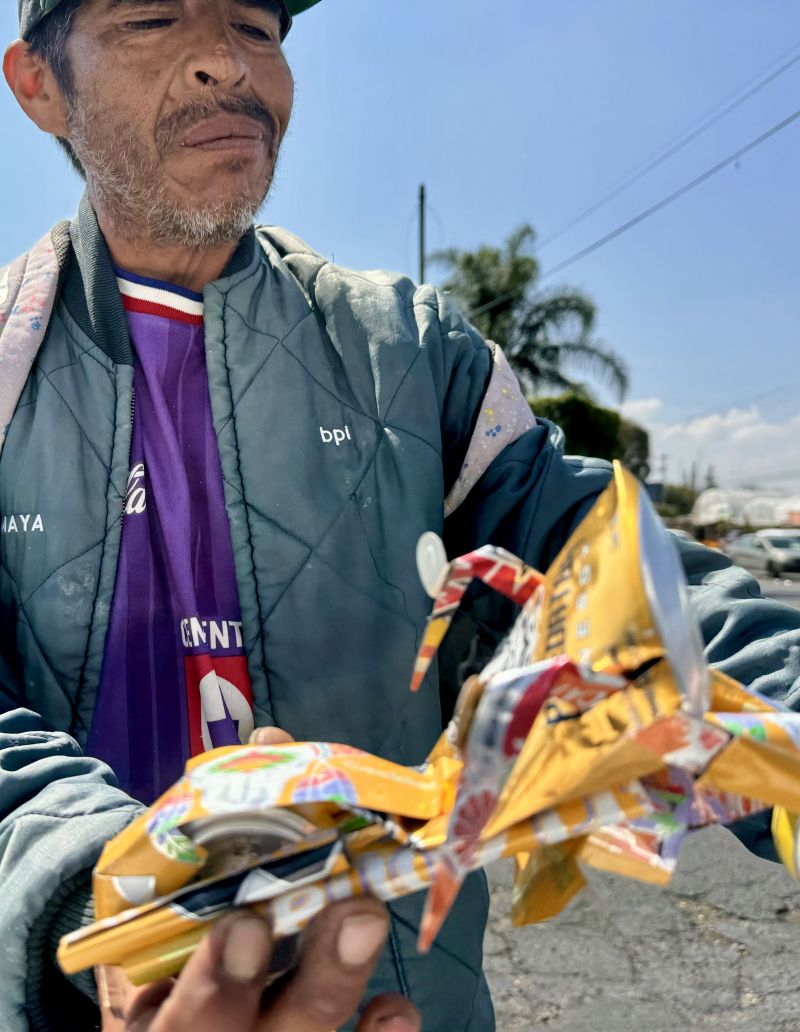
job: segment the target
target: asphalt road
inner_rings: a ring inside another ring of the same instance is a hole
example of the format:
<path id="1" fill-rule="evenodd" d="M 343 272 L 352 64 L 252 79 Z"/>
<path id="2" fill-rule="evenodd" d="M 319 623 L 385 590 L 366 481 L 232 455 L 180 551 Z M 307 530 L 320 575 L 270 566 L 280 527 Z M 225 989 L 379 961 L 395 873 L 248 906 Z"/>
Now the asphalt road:
<path id="1" fill-rule="evenodd" d="M 534 1029 L 561 1032 L 800 1032 L 800 888 L 781 867 L 751 856 L 725 828 L 711 828 L 690 838 L 683 849 L 676 874 L 669 888 L 658 888 L 597 872 L 589 872 L 589 886 L 558 918 L 544 924 L 515 929 L 510 924 L 510 870 L 507 864 L 492 868 L 492 914 L 485 942 L 485 965 L 494 996 L 499 1032 L 527 1032 Z M 800 579 L 788 583 L 765 581 L 764 592 L 800 608 Z"/>
<path id="2" fill-rule="evenodd" d="M 794 575 L 789 579 L 772 579 L 761 581 L 762 590 L 766 595 L 779 600 L 796 608 L 800 608 L 800 576 Z"/>

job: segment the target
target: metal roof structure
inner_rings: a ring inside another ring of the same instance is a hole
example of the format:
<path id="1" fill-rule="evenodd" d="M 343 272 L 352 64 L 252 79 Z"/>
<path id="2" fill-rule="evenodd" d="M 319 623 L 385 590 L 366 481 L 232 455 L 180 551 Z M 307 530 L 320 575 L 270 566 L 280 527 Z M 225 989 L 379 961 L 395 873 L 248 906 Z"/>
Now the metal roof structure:
<path id="1" fill-rule="evenodd" d="M 755 489 L 735 489 L 714 488 L 703 491 L 698 497 L 691 513 L 691 523 L 696 526 L 707 526 L 723 522 L 738 526 L 767 527 L 800 526 L 800 495 L 791 495 Z"/>

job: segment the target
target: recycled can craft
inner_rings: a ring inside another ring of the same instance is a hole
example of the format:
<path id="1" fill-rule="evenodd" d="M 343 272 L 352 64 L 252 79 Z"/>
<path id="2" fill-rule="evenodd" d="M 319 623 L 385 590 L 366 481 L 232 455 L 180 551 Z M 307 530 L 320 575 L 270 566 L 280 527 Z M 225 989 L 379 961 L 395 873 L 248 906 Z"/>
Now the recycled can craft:
<path id="1" fill-rule="evenodd" d="M 137 985 L 177 973 L 215 921 L 243 905 L 270 915 L 277 937 L 295 934 L 329 902 L 368 893 L 385 900 L 428 890 L 418 946 L 430 948 L 468 872 L 507 857 L 517 864 L 511 912 L 516 925 L 556 915 L 583 886 L 582 863 L 661 885 L 669 882 L 684 837 L 709 823 L 725 823 L 774 806 L 775 843 L 791 874 L 799 876 L 800 716 L 707 667 L 675 548 L 637 480 L 616 464 L 612 482 L 544 575 L 503 550 L 487 546 L 451 562 L 429 537 L 418 550 L 426 587 L 436 598 L 413 673 L 412 688 L 418 688 L 471 581 L 477 577 L 523 606 L 511 631 L 483 672 L 465 683 L 453 719 L 422 768 L 403 767 L 344 745 L 315 743 L 220 748 L 189 761 L 183 779 L 105 847 L 93 876 L 97 922 L 63 937 L 58 953 L 59 964 L 70 974 L 96 964 L 118 964 Z"/>

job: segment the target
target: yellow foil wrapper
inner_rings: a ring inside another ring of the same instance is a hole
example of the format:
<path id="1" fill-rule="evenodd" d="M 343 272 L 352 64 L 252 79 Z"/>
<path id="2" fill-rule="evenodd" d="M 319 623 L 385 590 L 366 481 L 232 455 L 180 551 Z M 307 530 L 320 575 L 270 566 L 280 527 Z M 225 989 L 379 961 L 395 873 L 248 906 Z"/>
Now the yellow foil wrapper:
<path id="1" fill-rule="evenodd" d="M 776 806 L 773 811 L 771 826 L 771 830 L 778 854 L 781 861 L 795 880 L 800 880 L 800 817 L 797 813 L 791 812 L 781 806 Z"/>
<path id="2" fill-rule="evenodd" d="M 747 797 L 765 800 L 793 811 L 800 811 L 800 752 L 748 737 L 741 737 L 733 740 L 711 763 L 706 771 L 698 780 L 697 784 Z"/>
<path id="3" fill-rule="evenodd" d="M 525 855 L 525 862 L 518 872 L 512 889 L 512 921 L 515 926 L 541 922 L 556 917 L 587 884 L 576 859 L 580 854 L 583 841 L 579 839 L 545 847 Z"/>
<path id="4" fill-rule="evenodd" d="M 512 915 L 515 923 L 543 920 L 561 911 L 584 885 L 581 863 L 662 885 L 670 878 L 681 837 L 710 821 L 729 821 L 776 804 L 773 831 L 782 859 L 797 877 L 800 784 L 800 717 L 707 668 L 676 553 L 639 483 L 617 465 L 610 485 L 543 577 L 504 551 L 486 546 L 448 564 L 412 680 L 418 686 L 473 576 L 522 604 L 520 617 L 489 665 L 465 685 L 453 720 L 421 769 L 405 768 L 343 745 L 316 743 L 221 748 L 190 761 L 183 779 L 105 848 L 93 877 L 98 922 L 63 938 L 57 957 L 67 974 L 103 963 L 119 964 L 137 984 L 176 973 L 213 923 L 232 908 L 250 906 L 270 916 L 277 936 L 295 934 L 330 901 L 370 893 L 385 901 L 428 888 L 421 943 L 432 942 L 467 872 L 504 858 L 517 859 Z"/>

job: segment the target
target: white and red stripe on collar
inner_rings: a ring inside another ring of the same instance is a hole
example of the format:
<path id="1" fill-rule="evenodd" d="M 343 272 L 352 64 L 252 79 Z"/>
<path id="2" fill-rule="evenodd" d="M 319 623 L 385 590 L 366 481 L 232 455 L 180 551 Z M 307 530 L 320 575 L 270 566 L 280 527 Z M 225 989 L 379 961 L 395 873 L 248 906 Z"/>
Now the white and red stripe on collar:
<path id="1" fill-rule="evenodd" d="M 199 326 L 203 324 L 203 295 L 163 281 L 142 277 L 121 269 L 116 269 L 117 280 L 124 308 L 128 311 L 158 316 L 191 325 Z"/>

